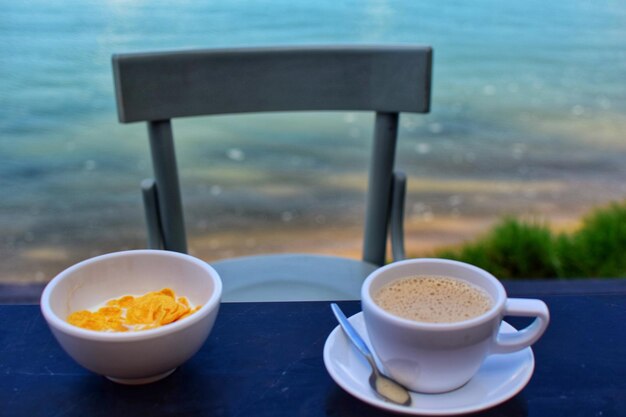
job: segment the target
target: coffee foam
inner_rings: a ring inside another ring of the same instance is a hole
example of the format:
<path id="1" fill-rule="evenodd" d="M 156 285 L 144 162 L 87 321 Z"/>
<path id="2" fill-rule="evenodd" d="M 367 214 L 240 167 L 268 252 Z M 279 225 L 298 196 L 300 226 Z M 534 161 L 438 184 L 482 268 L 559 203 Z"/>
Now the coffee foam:
<path id="1" fill-rule="evenodd" d="M 382 287 L 373 297 L 375 303 L 385 310 L 400 317 L 420 322 L 441 323 L 446 323 L 464 321 L 483 314 L 489 310 L 493 304 L 491 297 L 485 290 L 460 279 L 444 276 L 419 275 L 396 280 Z"/>

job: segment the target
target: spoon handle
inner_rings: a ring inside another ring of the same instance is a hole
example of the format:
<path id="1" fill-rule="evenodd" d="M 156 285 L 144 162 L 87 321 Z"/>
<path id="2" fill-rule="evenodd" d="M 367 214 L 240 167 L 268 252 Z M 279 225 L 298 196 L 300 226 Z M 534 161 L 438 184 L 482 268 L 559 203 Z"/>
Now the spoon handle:
<path id="1" fill-rule="evenodd" d="M 364 341 L 356 330 L 350 323 L 349 321 L 336 303 L 331 303 L 331 308 L 335 316 L 348 337 L 355 346 L 364 356 L 373 361 L 373 355 Z"/>

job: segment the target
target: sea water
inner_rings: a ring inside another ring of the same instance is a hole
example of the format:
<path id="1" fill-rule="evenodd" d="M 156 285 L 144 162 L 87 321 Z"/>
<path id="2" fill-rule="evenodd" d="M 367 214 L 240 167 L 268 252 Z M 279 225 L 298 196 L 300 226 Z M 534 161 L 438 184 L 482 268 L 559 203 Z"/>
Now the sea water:
<path id="1" fill-rule="evenodd" d="M 439 2 L 406 0 L 322 1 L 183 1 L 179 2 L 127 0 L 89 1 L 0 1 L 0 257 L 0 281 L 44 281 L 77 260 L 108 251 L 143 247 L 146 243 L 138 183 L 152 172 L 144 124 L 121 125 L 117 122 L 110 62 L 112 53 L 178 49 L 303 44 L 420 44 L 434 47 L 432 110 L 429 115 L 402 115 L 397 166 L 409 175 L 408 219 L 429 221 L 446 217 L 499 216 L 507 212 L 555 214 L 584 209 L 625 197 L 626 151 L 626 3 L 619 1 L 504 2 L 489 0 Z M 234 247 L 271 250 L 271 236 L 245 237 L 250 230 L 293 230 L 289 242 L 303 241 L 302 228 L 336 228 L 361 224 L 373 118 L 370 113 L 339 112 L 229 116 L 183 119 L 174 123 L 186 219 L 190 237 L 233 232 Z M 223 242 L 218 239 L 205 244 L 217 254 Z"/>

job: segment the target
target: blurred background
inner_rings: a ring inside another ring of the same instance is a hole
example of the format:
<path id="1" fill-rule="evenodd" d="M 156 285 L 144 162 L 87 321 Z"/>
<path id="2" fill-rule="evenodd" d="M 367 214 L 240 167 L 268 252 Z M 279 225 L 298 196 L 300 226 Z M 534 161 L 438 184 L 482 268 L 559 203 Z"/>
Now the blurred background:
<path id="1" fill-rule="evenodd" d="M 139 183 L 152 172 L 145 124 L 122 125 L 117 122 L 110 61 L 112 53 L 200 48 L 316 44 L 420 44 L 434 47 L 433 104 L 429 115 L 402 115 L 396 165 L 409 176 L 406 214 L 408 256 L 428 256 L 469 244 L 491 233 L 504 218 L 522 219 L 556 234 L 577 232 L 584 217 L 626 197 L 626 82 L 626 3 L 619 1 L 504 2 L 488 0 L 438 2 L 369 0 L 298 2 L 288 1 L 114 0 L 0 1 L 0 282 L 45 282 L 70 265 L 85 258 L 110 251 L 145 247 L 146 238 Z M 367 166 L 371 145 L 373 113 L 326 112 L 316 113 L 245 115 L 185 119 L 173 122 L 191 253 L 206 260 L 264 252 L 303 251 L 360 257 Z"/>

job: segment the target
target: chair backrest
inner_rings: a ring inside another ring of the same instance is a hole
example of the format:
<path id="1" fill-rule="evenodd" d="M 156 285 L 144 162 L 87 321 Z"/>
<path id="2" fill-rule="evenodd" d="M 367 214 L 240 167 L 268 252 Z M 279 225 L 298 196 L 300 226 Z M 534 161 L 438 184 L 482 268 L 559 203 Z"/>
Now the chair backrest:
<path id="1" fill-rule="evenodd" d="M 174 52 L 118 54 L 113 56 L 113 68 L 119 121 L 123 123 L 143 121 L 148 122 L 160 215 L 165 249 L 186 252 L 186 246 L 176 164 L 170 119 L 180 117 L 253 112 L 341 110 L 350 111 L 376 111 L 376 121 L 370 169 L 363 250 L 363 260 L 381 265 L 385 259 L 388 213 L 398 125 L 399 112 L 425 113 L 429 111 L 432 61 L 432 51 L 430 47 L 409 46 L 325 46 L 321 47 L 250 48 L 182 51 Z"/>

